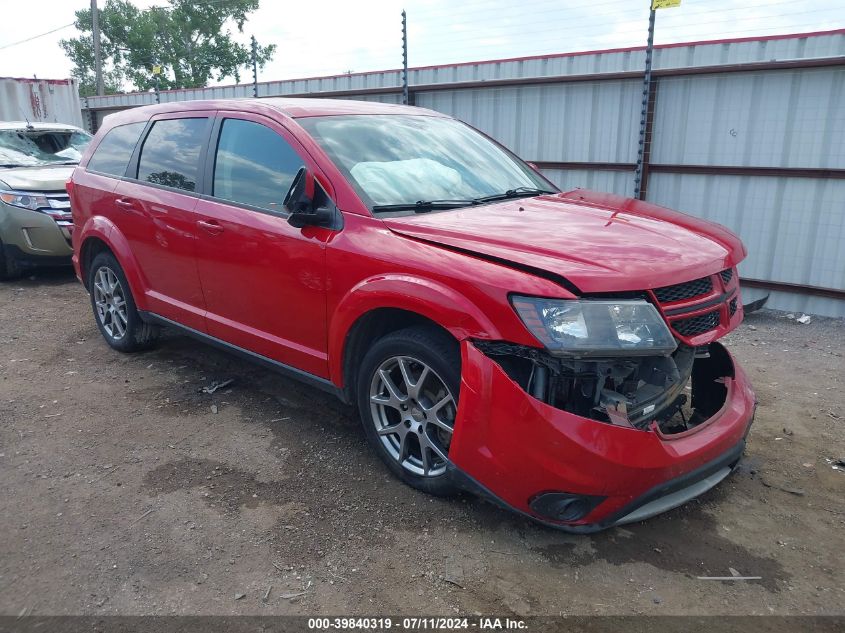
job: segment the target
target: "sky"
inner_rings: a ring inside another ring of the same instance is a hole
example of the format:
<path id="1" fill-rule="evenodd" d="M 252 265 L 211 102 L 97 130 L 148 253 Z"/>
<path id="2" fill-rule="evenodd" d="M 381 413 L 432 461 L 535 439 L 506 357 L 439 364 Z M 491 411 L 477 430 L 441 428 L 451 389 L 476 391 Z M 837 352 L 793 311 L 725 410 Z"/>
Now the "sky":
<path id="1" fill-rule="evenodd" d="M 419 66 L 552 53 L 645 45 L 649 0 L 464 0 L 458 4 L 453 0 L 314 0 L 310 2 L 262 0 L 260 9 L 253 13 L 238 38 L 246 43 L 253 33 L 261 44 L 276 43 L 276 56 L 259 74 L 263 81 L 391 69 L 401 67 L 401 12 L 404 7 L 408 14 L 409 66 Z M 682 0 L 682 7 L 657 11 L 656 44 L 665 43 L 781 34 L 845 28 L 845 5 L 839 0 Z M 71 66 L 58 44 L 59 40 L 78 34 L 72 26 L 74 11 L 89 5 L 89 0 L 3 0 L 3 19 L 0 23 L 0 76 L 54 78 L 70 77 Z M 138 7 L 165 6 L 167 0 L 134 0 Z M 54 29 L 60 30 L 24 43 L 16 43 Z M 242 81 L 251 80 L 251 71 L 244 69 Z M 232 77 L 211 83 L 233 83 Z"/>

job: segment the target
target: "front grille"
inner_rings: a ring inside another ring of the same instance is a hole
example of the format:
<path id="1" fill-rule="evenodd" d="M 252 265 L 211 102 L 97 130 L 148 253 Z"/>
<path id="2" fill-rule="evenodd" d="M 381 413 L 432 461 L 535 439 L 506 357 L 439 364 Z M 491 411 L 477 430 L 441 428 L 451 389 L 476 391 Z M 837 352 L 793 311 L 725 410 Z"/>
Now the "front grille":
<path id="1" fill-rule="evenodd" d="M 730 317 L 733 317 L 737 310 L 737 299 L 735 296 L 729 303 L 729 311 Z"/>
<path id="2" fill-rule="evenodd" d="M 41 211 L 50 216 L 60 224 L 63 222 L 72 224 L 72 216 L 69 197 L 66 192 L 58 192 L 54 193 L 46 193 L 45 195 L 49 204 L 49 208 L 42 208 Z"/>
<path id="3" fill-rule="evenodd" d="M 725 286 L 729 285 L 733 277 L 733 269 L 729 268 L 724 270 L 719 273 L 723 283 Z"/>
<path id="4" fill-rule="evenodd" d="M 717 327 L 720 321 L 718 309 L 710 312 L 692 317 L 672 322 L 672 326 L 677 332 L 683 336 L 690 337 L 709 331 Z"/>
<path id="5" fill-rule="evenodd" d="M 659 302 L 663 303 L 667 303 L 690 299 L 703 295 L 710 294 L 713 290 L 712 280 L 709 276 L 691 281 L 655 289 L 654 293 Z"/>

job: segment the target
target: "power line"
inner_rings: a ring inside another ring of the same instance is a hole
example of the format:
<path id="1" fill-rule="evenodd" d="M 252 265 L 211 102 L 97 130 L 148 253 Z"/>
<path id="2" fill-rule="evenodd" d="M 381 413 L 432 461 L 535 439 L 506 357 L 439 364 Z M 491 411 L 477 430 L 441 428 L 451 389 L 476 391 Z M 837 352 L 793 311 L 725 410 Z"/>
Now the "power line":
<path id="1" fill-rule="evenodd" d="M 0 46 L 0 50 L 8 48 L 28 42 L 51 34 L 69 27 L 74 26 L 75 22 L 74 22 L 55 28 L 51 30 L 25 39 Z"/>

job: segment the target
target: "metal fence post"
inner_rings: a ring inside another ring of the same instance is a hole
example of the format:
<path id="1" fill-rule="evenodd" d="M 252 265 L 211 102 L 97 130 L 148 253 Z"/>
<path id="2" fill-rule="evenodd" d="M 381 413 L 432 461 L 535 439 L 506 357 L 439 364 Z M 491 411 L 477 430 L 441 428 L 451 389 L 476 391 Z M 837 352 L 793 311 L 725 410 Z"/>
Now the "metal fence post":
<path id="1" fill-rule="evenodd" d="M 643 180 L 647 167 L 648 154 L 646 145 L 647 141 L 650 142 L 648 126 L 651 115 L 649 102 L 653 102 L 653 93 L 651 83 L 653 46 L 656 11 L 650 0 L 650 8 L 647 45 L 646 49 L 645 70 L 643 84 L 639 132 L 637 160 L 634 182 L 634 197 L 641 200 L 645 192 Z"/>
<path id="2" fill-rule="evenodd" d="M 407 28 L 407 21 L 406 12 L 403 8 L 402 14 L 402 55 L 403 61 L 402 84 L 402 102 L 405 106 L 409 104 L 408 71 L 408 51 Z"/>

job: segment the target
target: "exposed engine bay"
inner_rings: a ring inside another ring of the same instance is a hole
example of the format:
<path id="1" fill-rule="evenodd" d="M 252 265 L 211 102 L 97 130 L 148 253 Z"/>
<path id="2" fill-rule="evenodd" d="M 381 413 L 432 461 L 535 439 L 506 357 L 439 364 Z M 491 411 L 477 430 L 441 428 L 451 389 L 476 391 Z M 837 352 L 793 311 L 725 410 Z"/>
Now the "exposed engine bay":
<path id="1" fill-rule="evenodd" d="M 649 430 L 655 425 L 665 434 L 681 433 L 694 428 L 714 415 L 724 404 L 727 394 L 724 378 L 733 376 L 733 366 L 725 349 L 718 342 L 697 348 L 681 345 L 670 356 L 656 356 L 600 359 L 577 359 L 554 356 L 542 349 L 502 342 L 473 341 L 477 348 L 497 362 L 509 376 L 529 394 L 547 404 L 576 415 L 620 426 Z"/>

